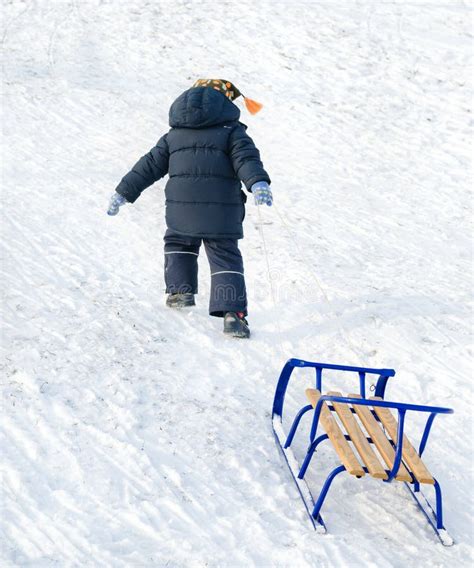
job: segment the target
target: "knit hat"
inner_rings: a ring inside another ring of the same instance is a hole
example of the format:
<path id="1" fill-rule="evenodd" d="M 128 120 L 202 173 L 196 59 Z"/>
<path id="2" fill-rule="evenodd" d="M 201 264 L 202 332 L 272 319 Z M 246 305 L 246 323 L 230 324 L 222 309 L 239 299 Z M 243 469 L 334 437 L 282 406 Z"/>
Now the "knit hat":
<path id="1" fill-rule="evenodd" d="M 232 101 L 242 95 L 244 98 L 245 105 L 248 111 L 252 114 L 256 114 L 263 108 L 262 104 L 243 95 L 237 87 L 229 81 L 221 79 L 199 79 L 194 83 L 193 88 L 198 87 L 209 87 L 221 92 Z"/>

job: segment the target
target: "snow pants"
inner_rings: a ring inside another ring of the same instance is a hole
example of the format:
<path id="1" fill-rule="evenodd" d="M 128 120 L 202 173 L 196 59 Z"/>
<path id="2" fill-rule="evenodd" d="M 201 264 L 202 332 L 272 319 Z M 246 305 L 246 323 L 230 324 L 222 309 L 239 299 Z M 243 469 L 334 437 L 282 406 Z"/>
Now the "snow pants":
<path id="1" fill-rule="evenodd" d="M 223 317 L 227 311 L 242 312 L 247 316 L 247 300 L 242 258 L 238 245 L 237 239 L 212 239 L 184 236 L 168 229 L 164 235 L 165 274 L 166 292 L 171 294 L 176 293 L 187 293 L 198 294 L 198 257 L 201 244 L 203 243 L 210 266 L 211 276 L 211 287 L 209 307 L 210 316 Z"/>

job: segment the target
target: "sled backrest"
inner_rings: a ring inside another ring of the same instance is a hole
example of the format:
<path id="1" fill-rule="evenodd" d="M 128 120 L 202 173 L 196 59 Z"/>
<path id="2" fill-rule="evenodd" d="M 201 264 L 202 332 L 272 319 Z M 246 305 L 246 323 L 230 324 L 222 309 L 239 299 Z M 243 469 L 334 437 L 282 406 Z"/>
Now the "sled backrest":
<path id="1" fill-rule="evenodd" d="M 389 378 L 395 375 L 394 369 L 380 369 L 338 365 L 307 361 L 293 358 L 287 361 L 281 372 L 276 389 L 273 406 L 273 416 L 282 416 L 285 396 L 288 384 L 292 374 L 295 368 L 315 368 L 315 389 L 322 393 L 323 385 L 323 371 L 326 370 L 348 372 L 348 377 L 353 378 L 355 372 L 359 385 L 359 393 L 364 399 L 366 396 L 366 384 L 367 376 L 372 375 L 377 376 L 374 392 L 374 396 L 384 397 L 386 385 Z"/>

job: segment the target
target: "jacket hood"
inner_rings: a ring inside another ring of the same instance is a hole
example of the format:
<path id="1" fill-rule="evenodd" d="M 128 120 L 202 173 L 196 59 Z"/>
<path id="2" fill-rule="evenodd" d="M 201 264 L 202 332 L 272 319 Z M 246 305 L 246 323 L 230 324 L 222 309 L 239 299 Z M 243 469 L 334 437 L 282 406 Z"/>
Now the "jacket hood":
<path id="1" fill-rule="evenodd" d="M 221 93 L 209 87 L 197 87 L 189 89 L 180 95 L 172 104 L 169 113 L 169 123 L 171 127 L 184 128 L 201 128 L 208 127 L 231 121 L 237 121 L 240 117 L 240 109 Z"/>

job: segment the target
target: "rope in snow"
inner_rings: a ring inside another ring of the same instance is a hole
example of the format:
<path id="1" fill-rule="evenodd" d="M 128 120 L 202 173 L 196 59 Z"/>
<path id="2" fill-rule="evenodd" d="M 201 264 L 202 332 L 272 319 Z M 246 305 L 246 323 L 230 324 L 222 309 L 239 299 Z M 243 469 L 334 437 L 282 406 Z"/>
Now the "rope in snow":
<path id="1" fill-rule="evenodd" d="M 259 221 L 259 232 L 261 237 L 264 253 L 266 264 L 272 300 L 274 305 L 276 306 L 276 300 L 274 288 L 273 283 L 271 276 L 271 272 L 269 260 L 263 228 L 263 222 L 261 213 L 260 206 L 257 206 L 257 209 Z"/>
<path id="2" fill-rule="evenodd" d="M 308 265 L 305 260 L 300 246 L 284 217 L 273 202 L 273 207 L 281 221 L 290 239 L 294 245 L 299 260 L 306 266 Z M 336 317 L 336 322 L 339 332 L 351 350 L 360 358 L 362 354 L 360 350 L 354 345 L 348 333 L 340 321 L 339 317 Z M 333 308 L 328 295 L 324 287 L 314 272 L 310 269 L 307 270 L 315 282 L 329 308 Z M 265 253 L 266 255 L 266 250 L 264 247 Z M 268 258 L 267 263 L 268 265 Z"/>
<path id="3" fill-rule="evenodd" d="M 276 299 L 271 272 L 269 259 L 263 227 L 263 222 L 261 212 L 261 207 L 259 204 L 257 208 L 259 224 L 259 232 L 261 237 L 263 248 L 266 264 L 267 271 L 267 275 L 270 287 L 272 302 L 276 314 L 277 311 L 277 304 Z M 283 333 L 281 329 L 280 322 L 278 315 L 278 313 L 276 318 L 278 331 L 278 344 L 283 356 L 283 360 L 287 359 L 288 357 L 284 350 L 282 341 Z"/>

